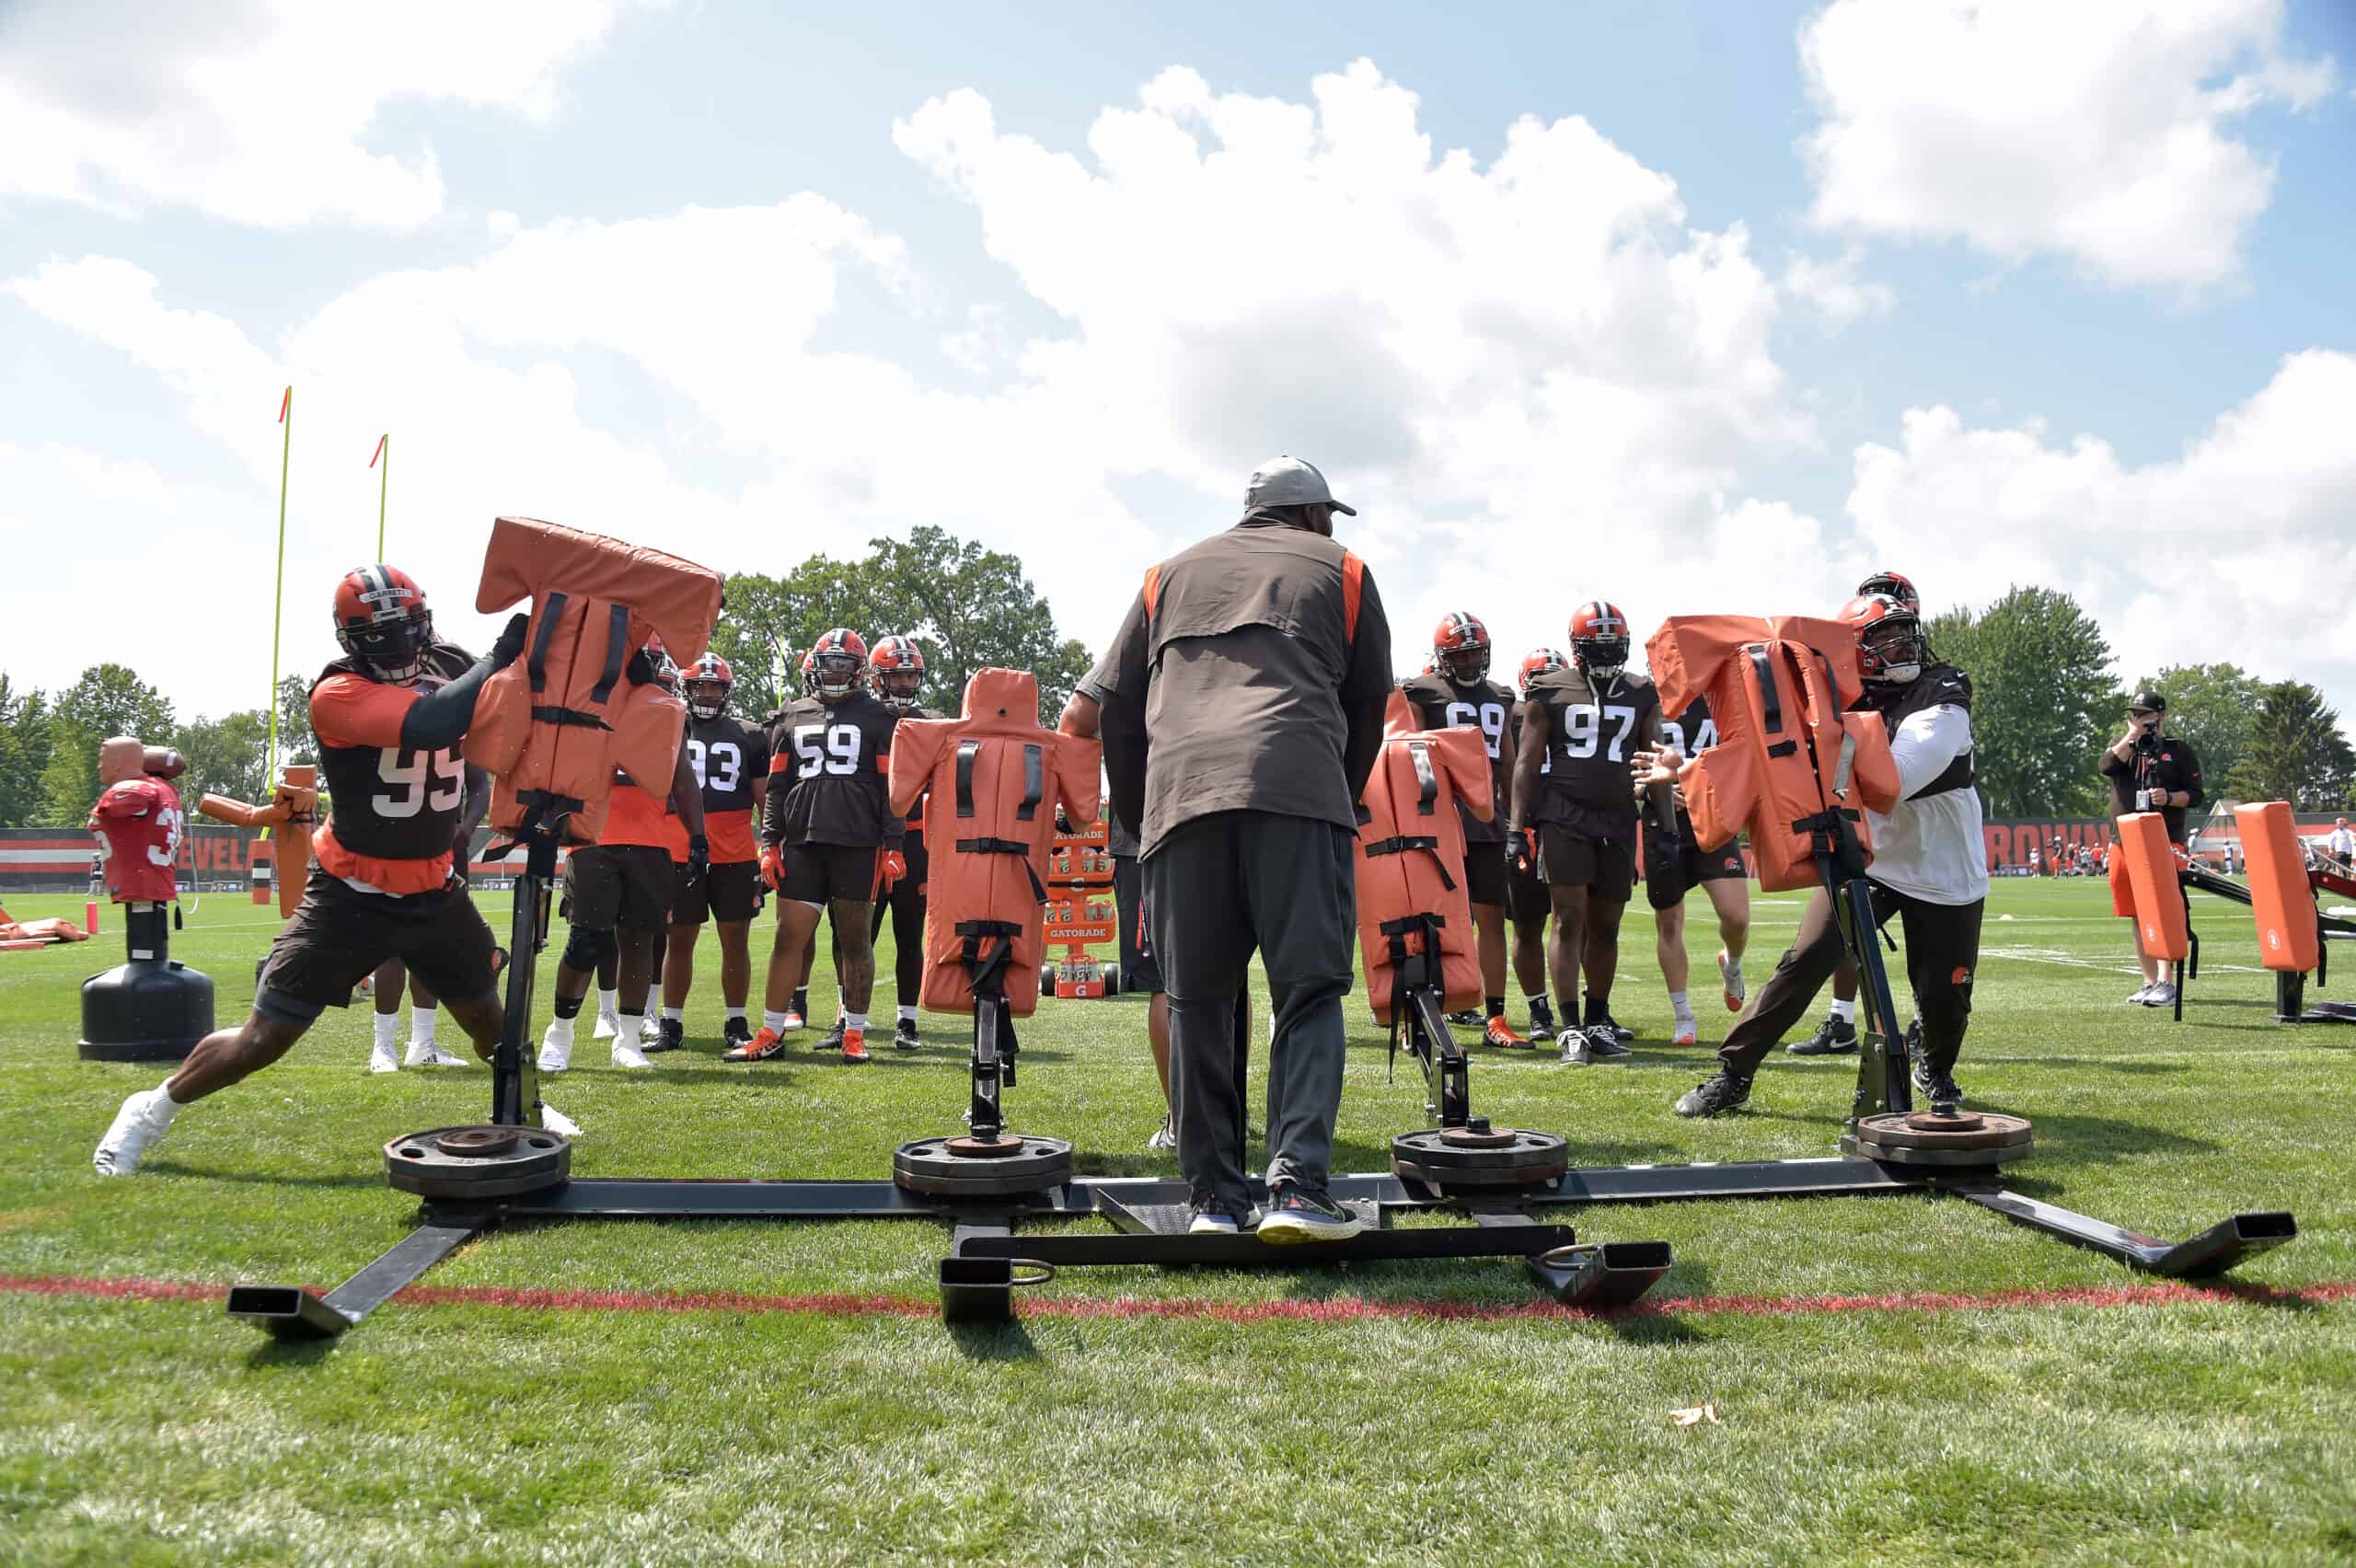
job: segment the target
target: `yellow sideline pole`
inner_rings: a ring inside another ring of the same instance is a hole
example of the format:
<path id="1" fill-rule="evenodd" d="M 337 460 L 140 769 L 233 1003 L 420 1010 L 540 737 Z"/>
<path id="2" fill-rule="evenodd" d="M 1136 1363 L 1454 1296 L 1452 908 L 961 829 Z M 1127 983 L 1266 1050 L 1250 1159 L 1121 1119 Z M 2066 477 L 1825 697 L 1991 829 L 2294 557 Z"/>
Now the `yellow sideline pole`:
<path id="1" fill-rule="evenodd" d="M 376 467 L 380 456 L 384 462 L 380 475 L 379 525 L 375 558 L 380 563 L 384 559 L 386 519 L 386 495 L 388 486 L 389 466 L 389 432 L 380 435 L 379 444 L 371 457 L 369 467 Z"/>
<path id="2" fill-rule="evenodd" d="M 284 389 L 279 421 L 283 428 L 282 453 L 282 480 L 278 531 L 276 575 L 274 590 L 272 651 L 269 705 L 269 737 L 266 778 L 274 782 L 277 773 L 275 758 L 278 737 L 278 681 L 280 652 L 280 634 L 283 607 L 283 557 L 289 462 L 291 455 L 291 416 L 292 385 Z"/>

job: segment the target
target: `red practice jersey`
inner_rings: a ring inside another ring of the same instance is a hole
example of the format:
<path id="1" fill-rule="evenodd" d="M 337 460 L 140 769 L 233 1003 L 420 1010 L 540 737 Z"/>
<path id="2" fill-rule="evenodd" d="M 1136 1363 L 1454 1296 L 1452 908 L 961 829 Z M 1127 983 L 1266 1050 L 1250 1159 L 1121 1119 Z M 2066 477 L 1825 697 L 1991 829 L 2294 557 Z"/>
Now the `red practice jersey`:
<path id="1" fill-rule="evenodd" d="M 104 791 L 91 812 L 88 826 L 98 836 L 110 888 L 116 902 L 172 902 L 177 896 L 175 867 L 186 824 L 178 791 L 167 781 L 151 776 L 120 781 Z"/>

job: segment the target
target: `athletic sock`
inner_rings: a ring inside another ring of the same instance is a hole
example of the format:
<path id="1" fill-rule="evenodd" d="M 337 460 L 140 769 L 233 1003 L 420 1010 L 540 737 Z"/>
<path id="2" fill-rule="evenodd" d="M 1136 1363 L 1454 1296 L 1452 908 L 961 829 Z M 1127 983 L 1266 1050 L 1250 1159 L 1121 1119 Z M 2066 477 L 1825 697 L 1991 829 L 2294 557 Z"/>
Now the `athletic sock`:
<path id="1" fill-rule="evenodd" d="M 1671 1002 L 1675 1020 L 1680 1024 L 1692 1023 L 1696 1021 L 1691 1007 L 1688 990 L 1669 991 L 1669 997 Z"/>
<path id="2" fill-rule="evenodd" d="M 395 1044 L 399 1020 L 398 1014 L 376 1013 L 373 1015 L 374 1026 L 374 1043 L 378 1048 L 388 1048 Z"/>
<path id="3" fill-rule="evenodd" d="M 724 1009 L 724 1018 L 729 1020 L 744 1020 L 746 1016 L 746 1008 L 743 1006 L 732 1006 Z"/>
<path id="4" fill-rule="evenodd" d="M 547 1043 L 556 1044 L 569 1049 L 574 1038 L 575 1017 L 571 1014 L 560 1013 L 552 1020 L 545 1039 Z"/>
<path id="5" fill-rule="evenodd" d="M 801 1014 L 806 1018 L 808 1014 L 808 995 L 806 987 L 797 987 L 792 994 L 791 1010 Z"/>
<path id="6" fill-rule="evenodd" d="M 774 1032 L 782 1032 L 785 1025 L 785 1012 L 777 1010 L 764 1010 L 764 1028 Z"/>
<path id="7" fill-rule="evenodd" d="M 1542 992 L 1532 995 L 1527 998 L 1528 1005 L 1532 1009 L 1550 1008 L 1549 998 L 1546 993 Z"/>
<path id="8" fill-rule="evenodd" d="M 1491 1019 L 1503 1018 L 1505 1010 L 1505 998 L 1501 996 L 1486 996 L 1484 999 L 1486 1017 Z"/>
<path id="9" fill-rule="evenodd" d="M 411 1039 L 413 1043 L 431 1045 L 434 1043 L 438 1021 L 438 1009 L 413 1005 L 411 1014 Z"/>
<path id="10" fill-rule="evenodd" d="M 598 992 L 598 1003 L 600 1017 L 618 1017 L 618 989 L 610 990 L 600 988 Z"/>
<path id="11" fill-rule="evenodd" d="M 1854 1024 L 1856 1008 L 1855 998 L 1843 1000 L 1837 998 L 1831 1003 L 1831 1016 L 1843 1021 Z"/>
<path id="12" fill-rule="evenodd" d="M 864 1012 L 851 1013 L 846 1012 L 841 1019 L 847 1031 L 864 1032 L 868 1023 L 868 1015 Z"/>
<path id="13" fill-rule="evenodd" d="M 625 1047 L 635 1048 L 641 1039 L 645 1019 L 643 1013 L 619 1013 L 617 1018 L 616 1032 L 613 1038 L 614 1048 L 618 1050 Z"/>
<path id="14" fill-rule="evenodd" d="M 914 1023 L 918 1017 L 918 1009 L 915 1005 L 902 1004 L 897 1007 L 897 1018 L 901 1022 Z"/>
<path id="15" fill-rule="evenodd" d="M 1583 1025 L 1592 1025 L 1600 1022 L 1608 1011 L 1608 996 L 1600 997 L 1591 992 L 1584 993 L 1584 1004 Z"/>
<path id="16" fill-rule="evenodd" d="M 149 1114 L 152 1119 L 167 1124 L 181 1105 L 169 1095 L 169 1085 L 172 1080 L 168 1078 L 158 1088 L 156 1100 L 151 1103 Z"/>
<path id="17" fill-rule="evenodd" d="M 684 1007 L 665 1005 L 661 1009 L 661 1017 L 667 1021 L 679 1021 L 683 1020 Z"/>

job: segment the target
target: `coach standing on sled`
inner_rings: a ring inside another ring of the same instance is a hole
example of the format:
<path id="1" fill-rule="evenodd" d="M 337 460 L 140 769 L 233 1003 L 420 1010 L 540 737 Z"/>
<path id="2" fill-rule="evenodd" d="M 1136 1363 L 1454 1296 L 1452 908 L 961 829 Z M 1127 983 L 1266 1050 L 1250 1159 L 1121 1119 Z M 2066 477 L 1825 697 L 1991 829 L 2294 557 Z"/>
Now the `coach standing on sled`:
<path id="1" fill-rule="evenodd" d="M 1983 855 L 1982 818 L 1974 779 L 1969 683 L 1953 666 L 1928 663 L 1919 617 L 1895 599 L 1876 594 L 1850 600 L 1839 617 L 1856 628 L 1865 696 L 1859 706 L 1883 713 L 1900 782 L 1900 799 L 1891 814 L 1867 813 L 1874 857 L 1867 874 L 1876 920 L 1901 919 L 1909 981 L 1923 1034 L 1912 1075 L 1916 1093 L 1934 1106 L 1959 1103 L 1961 1092 L 1951 1077 L 1968 1023 L 1988 879 Z M 1712 1116 L 1737 1109 L 1747 1101 L 1759 1064 L 1780 1038 L 1801 1019 L 1845 951 L 1829 894 L 1820 888 L 1808 896 L 1793 946 L 1753 997 L 1719 1051 L 1723 1069 L 1675 1103 L 1680 1116 Z M 1656 778 L 1668 778 L 1675 755 L 1665 749 L 1657 757 Z"/>
<path id="2" fill-rule="evenodd" d="M 1274 1009 L 1269 1121 L 1271 1210 L 1258 1230 L 1269 1241 L 1344 1239 L 1363 1227 L 1325 1192 L 1345 1060 L 1344 997 L 1355 978 L 1355 806 L 1378 756 L 1392 680 L 1389 628 L 1372 576 L 1331 536 L 1335 502 L 1320 470 L 1294 457 L 1276 457 L 1251 476 L 1242 521 L 1151 570 L 1106 655 L 1083 684 L 1098 699 L 1114 813 L 1138 824 L 1149 934 L 1168 990 L 1178 1160 L 1193 1188 L 1194 1232 L 1230 1234 L 1254 1222 L 1242 1151 L 1246 1122 L 1236 1082 L 1236 997 L 1256 947 L 1267 971 Z"/>

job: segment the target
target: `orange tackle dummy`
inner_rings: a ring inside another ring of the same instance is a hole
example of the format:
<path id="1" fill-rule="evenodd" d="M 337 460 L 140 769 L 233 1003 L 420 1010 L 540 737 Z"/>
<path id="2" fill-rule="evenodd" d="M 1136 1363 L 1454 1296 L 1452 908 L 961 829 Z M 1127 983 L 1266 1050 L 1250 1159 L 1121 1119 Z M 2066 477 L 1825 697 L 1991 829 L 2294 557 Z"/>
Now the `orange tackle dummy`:
<path id="1" fill-rule="evenodd" d="M 20 922 L 10 917 L 4 906 L 0 906 L 0 951 L 21 951 L 59 943 L 75 942 L 88 940 L 88 934 L 80 927 L 62 918 L 41 918 Z"/>
<path id="2" fill-rule="evenodd" d="M 1434 983 L 1445 991 L 1444 1009 L 1470 1009 L 1482 1001 L 1483 986 L 1467 885 L 1461 879 L 1467 853 L 1458 802 L 1483 822 L 1494 816 L 1493 776 L 1484 736 L 1476 729 L 1420 730 L 1410 699 L 1394 690 L 1386 713 L 1386 739 L 1362 797 L 1355 861 L 1359 945 L 1367 966 L 1369 996 L 1377 1022 L 1391 1025 L 1405 986 Z M 1438 974 L 1417 962 L 1434 943 L 1439 959 Z"/>
<path id="3" fill-rule="evenodd" d="M 1884 721 L 1878 713 L 1847 711 L 1862 694 L 1854 628 L 1841 622 L 1794 617 L 1703 616 L 1669 618 L 1646 642 L 1647 661 L 1665 713 L 1679 713 L 1696 698 L 1706 698 L 1718 732 L 1718 744 L 1685 764 L 1678 777 L 1701 848 L 1713 848 L 1748 832 L 1763 892 L 1820 886 L 1811 821 L 1834 809 L 1851 823 L 1868 861 L 1872 847 L 1863 808 L 1887 813 L 1898 804 L 1900 783 Z M 1847 778 L 1838 778 L 1844 744 L 1849 754 Z"/>
<path id="4" fill-rule="evenodd" d="M 2263 966 L 2271 971 L 2304 974 L 2316 969 L 2322 956 L 2315 895 L 2287 803 L 2279 801 L 2239 805 L 2235 816 L 2245 852 L 2247 880 Z"/>
<path id="5" fill-rule="evenodd" d="M 719 616 L 722 583 L 718 572 L 664 553 L 530 519 L 500 516 L 494 525 L 475 605 L 487 615 L 530 599 L 531 614 L 524 657 L 486 680 L 461 751 L 496 780 L 489 821 L 497 829 L 519 829 L 533 814 L 556 822 L 564 843 L 595 844 L 603 826 L 617 768 L 659 799 L 667 794 L 685 725 L 685 704 L 655 685 L 629 679 L 631 659 L 653 632 L 683 665 L 701 656 Z"/>
<path id="6" fill-rule="evenodd" d="M 230 825 L 274 830 L 273 874 L 281 917 L 290 917 L 301 903 L 307 877 L 312 832 L 317 821 L 318 793 L 316 766 L 286 766 L 270 805 L 258 807 L 210 793 L 201 796 L 197 809 L 202 815 Z"/>
<path id="7" fill-rule="evenodd" d="M 921 1005 L 927 1011 L 972 1014 L 976 976 L 991 976 L 1004 991 L 1008 1014 L 1024 1018 L 1035 1011 L 1045 945 L 1045 879 L 1058 804 L 1072 822 L 1092 821 L 1099 808 L 1101 744 L 1041 727 L 1034 674 L 986 667 L 970 677 L 960 719 L 901 721 L 894 735 L 889 778 L 892 811 L 904 815 L 929 789 L 925 830 L 930 866 Z"/>
<path id="8" fill-rule="evenodd" d="M 2156 812 L 2118 816 L 2116 823 L 2136 906 L 2135 917 L 2145 954 L 2172 963 L 2186 959 L 2189 951 L 2188 914 L 2179 874 L 2179 852 L 2167 837 L 2164 818 Z"/>

